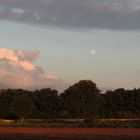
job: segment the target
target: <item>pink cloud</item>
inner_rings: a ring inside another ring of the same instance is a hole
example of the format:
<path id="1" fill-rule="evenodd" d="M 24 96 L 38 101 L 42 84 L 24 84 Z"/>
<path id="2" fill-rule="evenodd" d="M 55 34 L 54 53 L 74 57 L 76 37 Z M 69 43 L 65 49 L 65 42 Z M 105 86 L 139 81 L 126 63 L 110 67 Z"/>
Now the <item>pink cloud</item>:
<path id="1" fill-rule="evenodd" d="M 38 51 L 23 51 L 23 52 L 15 50 L 10 49 L 0 48 L 0 88 L 14 88 L 33 89 L 37 89 L 49 87 L 54 88 L 61 90 L 63 89 L 61 88 L 65 85 L 63 80 L 58 78 L 57 77 L 52 75 L 46 76 L 45 72 L 44 72 L 43 68 L 40 67 L 33 64 L 33 60 L 34 61 L 40 56 L 40 52 Z"/>

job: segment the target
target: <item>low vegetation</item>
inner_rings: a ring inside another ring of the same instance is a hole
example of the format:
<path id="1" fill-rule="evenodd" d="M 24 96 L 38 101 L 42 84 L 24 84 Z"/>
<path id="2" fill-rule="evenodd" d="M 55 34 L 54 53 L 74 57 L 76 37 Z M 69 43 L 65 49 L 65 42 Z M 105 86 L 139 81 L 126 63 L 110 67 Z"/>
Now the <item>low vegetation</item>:
<path id="1" fill-rule="evenodd" d="M 18 120 L 9 122 L 2 120 L 0 120 L 0 127 L 31 127 L 50 127 L 48 128 L 52 127 L 59 128 L 64 127 L 81 128 L 90 128 L 88 127 L 95 128 L 140 128 L 140 120 L 129 120 L 125 121 L 115 120 L 113 121 L 109 120 L 105 121 L 99 120 L 91 120 L 75 121 L 59 120 L 54 120 L 46 119 L 48 120 L 30 119 L 31 120 L 25 119 L 24 122 L 22 122 Z"/>

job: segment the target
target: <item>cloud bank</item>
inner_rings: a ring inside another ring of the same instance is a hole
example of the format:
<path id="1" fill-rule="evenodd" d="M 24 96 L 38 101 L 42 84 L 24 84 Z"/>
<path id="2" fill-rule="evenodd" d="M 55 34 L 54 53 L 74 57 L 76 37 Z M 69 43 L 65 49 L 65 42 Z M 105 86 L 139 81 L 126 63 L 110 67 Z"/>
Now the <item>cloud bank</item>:
<path id="1" fill-rule="evenodd" d="M 49 87 L 59 89 L 57 90 L 62 90 L 64 84 L 63 80 L 60 79 L 54 76 L 52 76 L 50 75 L 46 76 L 42 68 L 35 65 L 31 62 L 35 61 L 40 54 L 40 52 L 36 50 L 34 51 L 23 51 L 23 52 L 15 50 L 0 48 L 0 88 L 20 88 L 33 90 L 34 89 L 46 88 Z"/>
<path id="2" fill-rule="evenodd" d="M 96 29 L 94 28 L 100 29 L 123 30 L 135 30 L 140 29 L 140 0 L 0 0 L 0 19 L 3 20 L 9 20 L 28 23 L 47 27 L 52 26 L 64 28 L 85 29 Z"/>

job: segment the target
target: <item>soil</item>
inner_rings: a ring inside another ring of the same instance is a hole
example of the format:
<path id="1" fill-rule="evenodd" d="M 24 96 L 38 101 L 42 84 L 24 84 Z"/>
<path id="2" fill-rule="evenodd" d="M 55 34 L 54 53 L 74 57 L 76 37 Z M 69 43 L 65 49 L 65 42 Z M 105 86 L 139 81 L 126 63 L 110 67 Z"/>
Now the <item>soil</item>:
<path id="1" fill-rule="evenodd" d="M 140 129 L 122 128 L 123 129 L 117 128 L 119 129 L 115 128 L 23 128 L 5 127 L 0 127 L 0 140 L 140 140 Z"/>

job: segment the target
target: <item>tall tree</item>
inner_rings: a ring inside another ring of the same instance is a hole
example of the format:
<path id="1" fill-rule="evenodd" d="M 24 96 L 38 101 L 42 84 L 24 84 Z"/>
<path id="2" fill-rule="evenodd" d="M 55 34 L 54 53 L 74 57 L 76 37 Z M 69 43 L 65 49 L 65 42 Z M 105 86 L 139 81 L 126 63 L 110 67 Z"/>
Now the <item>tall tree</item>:
<path id="1" fill-rule="evenodd" d="M 78 82 L 71 86 L 62 93 L 61 96 L 62 99 L 64 104 L 65 110 L 67 110 L 70 116 L 72 117 L 89 118 L 93 118 L 97 115 L 99 107 L 99 92 L 100 92 L 98 88 L 97 88 L 95 83 L 90 80 L 82 80 Z"/>

